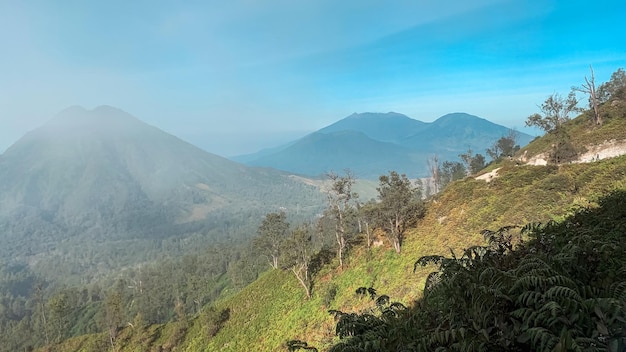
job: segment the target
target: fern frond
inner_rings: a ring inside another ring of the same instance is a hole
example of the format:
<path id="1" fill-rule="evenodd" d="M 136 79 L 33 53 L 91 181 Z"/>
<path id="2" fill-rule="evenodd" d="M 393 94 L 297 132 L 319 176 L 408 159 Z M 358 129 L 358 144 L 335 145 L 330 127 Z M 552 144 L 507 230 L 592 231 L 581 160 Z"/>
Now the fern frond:
<path id="1" fill-rule="evenodd" d="M 423 256 L 418 259 L 414 264 L 414 272 L 416 271 L 418 266 L 424 267 L 425 266 L 430 265 L 428 264 L 440 265 L 444 259 L 447 259 L 443 256 L 439 255 L 432 255 L 428 256 Z"/>
<path id="2" fill-rule="evenodd" d="M 582 297 L 578 293 L 578 292 L 569 287 L 563 286 L 553 286 L 546 291 L 544 296 L 548 299 L 552 299 L 569 298 L 574 300 L 578 302 L 582 301 Z"/>

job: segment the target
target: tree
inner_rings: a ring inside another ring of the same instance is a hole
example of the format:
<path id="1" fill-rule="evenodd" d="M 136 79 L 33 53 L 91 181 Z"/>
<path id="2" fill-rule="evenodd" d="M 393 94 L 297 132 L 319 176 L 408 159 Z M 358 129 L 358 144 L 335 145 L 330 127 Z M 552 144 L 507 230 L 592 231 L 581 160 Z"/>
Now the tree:
<path id="1" fill-rule="evenodd" d="M 443 189 L 447 185 L 452 182 L 464 178 L 466 174 L 466 170 L 464 166 L 460 162 L 444 161 L 439 171 L 439 189 Z"/>
<path id="2" fill-rule="evenodd" d="M 404 174 L 400 175 L 396 171 L 392 171 L 387 175 L 382 175 L 379 179 L 378 196 L 380 203 L 378 204 L 379 210 L 379 218 L 378 222 L 379 226 L 385 230 L 391 240 L 396 253 L 400 253 L 405 232 L 407 228 L 414 225 L 423 214 L 424 210 L 422 202 L 420 189 L 414 186 L 410 180 Z"/>
<path id="3" fill-rule="evenodd" d="M 49 312 L 50 322 L 50 326 L 52 329 L 52 333 L 55 342 L 60 342 L 67 338 L 69 334 L 70 324 L 71 323 L 70 316 L 72 312 L 72 306 L 70 298 L 67 293 L 62 291 L 56 294 L 49 299 L 46 305 Z"/>
<path id="4" fill-rule="evenodd" d="M 337 255 L 339 262 L 339 266 L 343 269 L 343 258 L 345 250 L 348 244 L 347 220 L 347 216 L 352 206 L 352 200 L 358 198 L 357 194 L 352 192 L 352 187 L 356 181 L 350 171 L 346 171 L 345 176 L 340 176 L 332 172 L 327 174 L 327 176 L 331 182 L 330 188 L 327 193 L 327 198 L 329 206 L 328 209 L 335 223 L 335 234 L 337 245 Z"/>
<path id="5" fill-rule="evenodd" d="M 470 166 L 471 174 L 475 174 L 481 170 L 485 167 L 486 163 L 485 157 L 481 154 L 476 154 L 472 160 L 470 164 Z"/>
<path id="6" fill-rule="evenodd" d="M 519 133 L 514 130 L 510 130 L 506 136 L 503 136 L 494 143 L 490 149 L 489 147 L 486 151 L 487 155 L 493 160 L 497 160 L 503 157 L 512 157 L 520 148 L 519 144 L 517 144 L 519 137 Z"/>
<path id="7" fill-rule="evenodd" d="M 602 125 L 603 121 L 601 116 L 599 112 L 599 101 L 598 96 L 595 85 L 595 81 L 594 72 L 592 67 L 590 64 L 591 79 L 585 78 L 585 82 L 579 87 L 575 87 L 572 89 L 581 92 L 588 95 L 590 109 L 593 111 L 592 120 L 596 125 Z"/>
<path id="8" fill-rule="evenodd" d="M 474 174 L 481 170 L 485 165 L 485 159 L 483 155 L 479 154 L 474 154 L 469 147 L 467 152 L 459 155 L 465 167 L 467 176 Z"/>
<path id="9" fill-rule="evenodd" d="M 434 194 L 437 194 L 439 191 L 439 186 L 440 182 L 439 177 L 440 166 L 441 168 L 440 162 L 436 154 L 435 154 L 428 159 L 427 160 L 427 165 L 429 172 L 431 178 L 434 185 Z"/>
<path id="10" fill-rule="evenodd" d="M 284 245 L 285 262 L 300 284 L 304 288 L 307 299 L 311 297 L 312 279 L 311 277 L 310 266 L 314 251 L 313 240 L 309 225 L 302 225 L 293 231 Z"/>
<path id="11" fill-rule="evenodd" d="M 117 337 L 119 329 L 123 322 L 122 302 L 122 298 L 120 294 L 116 292 L 108 294 L 104 303 L 104 319 L 105 319 L 104 323 L 109 336 L 109 341 L 113 349 L 114 347 L 114 342 Z"/>
<path id="12" fill-rule="evenodd" d="M 534 126 L 538 127 L 548 133 L 553 133 L 560 129 L 563 123 L 564 123 L 570 119 L 569 114 L 580 110 L 577 106 L 578 102 L 574 91 L 572 90 L 566 98 L 561 97 L 557 92 L 549 96 L 539 107 L 542 113 L 542 114 L 535 113 L 527 118 L 526 123 L 528 127 Z"/>
<path id="13" fill-rule="evenodd" d="M 268 213 L 257 230 L 258 236 L 254 241 L 254 246 L 271 258 L 270 264 L 275 270 L 279 267 L 278 262 L 280 257 L 282 245 L 288 234 L 289 224 L 286 219 L 286 215 L 283 211 L 279 213 Z"/>
<path id="14" fill-rule="evenodd" d="M 600 85 L 598 89 L 598 97 L 599 103 L 604 103 L 609 101 L 609 100 L 618 98 L 626 93 L 626 73 L 623 68 L 620 68 L 612 74 L 610 80 Z"/>
<path id="15" fill-rule="evenodd" d="M 379 212 L 380 210 L 378 204 L 373 200 L 372 200 L 362 205 L 359 209 L 359 215 L 363 223 L 366 236 L 367 248 L 370 249 L 373 240 L 372 237 L 372 225 L 375 225 L 378 218 L 380 217 Z"/>

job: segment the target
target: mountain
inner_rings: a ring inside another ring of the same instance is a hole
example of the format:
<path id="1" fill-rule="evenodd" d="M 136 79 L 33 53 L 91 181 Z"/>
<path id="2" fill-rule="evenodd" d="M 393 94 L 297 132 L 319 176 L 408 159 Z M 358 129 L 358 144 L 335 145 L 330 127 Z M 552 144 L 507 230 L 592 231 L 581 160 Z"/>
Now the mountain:
<path id="1" fill-rule="evenodd" d="M 465 152 L 470 148 L 476 153 L 485 154 L 485 150 L 493 145 L 495 141 L 509 133 L 510 129 L 478 117 L 464 113 L 454 113 L 443 116 L 431 123 L 427 123 L 413 119 L 398 113 L 363 113 L 351 115 L 300 139 L 279 147 L 264 150 L 258 153 L 238 157 L 234 159 L 252 166 L 265 166 L 305 175 L 317 176 L 329 171 L 349 169 L 359 178 L 375 179 L 380 175 L 392 170 L 415 177 L 427 177 L 426 162 L 430 156 L 437 154 L 440 160 L 458 160 L 458 155 Z M 534 137 L 519 132 L 518 143 L 523 146 Z"/>
<path id="2" fill-rule="evenodd" d="M 416 150 L 428 150 L 431 154 L 435 153 L 447 160 L 457 159 L 459 154 L 465 152 L 470 148 L 476 153 L 480 153 L 484 155 L 487 148 L 491 147 L 494 142 L 501 137 L 507 135 L 511 130 L 508 128 L 491 122 L 485 119 L 465 113 L 451 113 L 441 117 L 429 124 L 422 130 L 401 141 L 400 144 L 408 148 Z M 527 144 L 535 137 L 522 133 L 518 133 L 518 143 L 521 147 Z"/>
<path id="3" fill-rule="evenodd" d="M 428 126 L 428 124 L 411 118 L 405 115 L 393 112 L 383 113 L 375 113 L 367 112 L 365 113 L 355 113 L 335 123 L 323 128 L 318 131 L 320 133 L 329 133 L 341 131 L 357 131 L 362 133 L 375 140 L 384 142 L 397 143 L 421 131 Z"/>
<path id="4" fill-rule="evenodd" d="M 27 134 L 0 156 L 0 239 L 3 244 L 0 250 L 0 259 L 29 263 L 45 263 L 40 259 L 55 256 L 70 262 L 74 252 L 89 247 L 121 258 L 110 266 L 132 263 L 139 255 L 128 250 L 144 251 L 170 238 L 188 238 L 192 235 L 206 243 L 228 238 L 249 237 L 255 227 L 254 220 L 266 213 L 281 208 L 317 209 L 324 203 L 318 189 L 278 171 L 248 167 L 204 151 L 141 121 L 121 110 L 106 105 L 90 111 L 80 107 L 72 107 L 60 113 L 43 126 Z M 237 223 L 236 227 L 224 224 Z"/>
<path id="5" fill-rule="evenodd" d="M 340 130 L 325 133 L 316 132 L 306 136 L 285 148 L 270 155 L 260 157 L 247 163 L 251 165 L 264 166 L 290 171 L 305 175 L 320 176 L 329 171 L 342 172 L 346 167 L 360 177 L 367 178 L 375 178 L 379 175 L 378 170 L 392 170 L 398 165 L 411 165 L 415 162 L 409 150 L 396 144 L 373 139 L 361 132 L 353 130 Z"/>

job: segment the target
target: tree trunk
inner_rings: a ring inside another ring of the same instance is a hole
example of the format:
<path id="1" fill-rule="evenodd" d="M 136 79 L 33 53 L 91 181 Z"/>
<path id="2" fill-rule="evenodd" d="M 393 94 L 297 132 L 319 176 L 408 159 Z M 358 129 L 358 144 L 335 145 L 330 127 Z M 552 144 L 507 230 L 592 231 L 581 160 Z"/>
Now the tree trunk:
<path id="1" fill-rule="evenodd" d="M 305 290 L 306 295 L 307 299 L 310 299 L 311 297 L 310 288 L 308 284 L 307 285 L 307 280 L 304 279 L 300 273 L 299 270 L 296 270 L 296 267 L 292 267 L 292 271 L 299 282 L 303 287 Z"/>
<path id="2" fill-rule="evenodd" d="M 342 211 L 337 205 L 338 223 L 336 226 L 336 237 L 338 245 L 338 251 L 339 267 L 343 269 L 343 251 L 345 247 L 345 230 L 343 222 L 344 221 Z"/>
<path id="3" fill-rule="evenodd" d="M 394 239 L 393 244 L 395 250 L 397 254 L 400 254 L 401 252 L 401 247 L 399 239 L 395 238 L 397 239 Z"/>
<path id="4" fill-rule="evenodd" d="M 365 228 L 367 237 L 367 245 L 368 251 L 371 247 L 372 242 L 371 239 L 371 231 L 369 225 L 369 224 L 366 220 L 365 224 Z"/>

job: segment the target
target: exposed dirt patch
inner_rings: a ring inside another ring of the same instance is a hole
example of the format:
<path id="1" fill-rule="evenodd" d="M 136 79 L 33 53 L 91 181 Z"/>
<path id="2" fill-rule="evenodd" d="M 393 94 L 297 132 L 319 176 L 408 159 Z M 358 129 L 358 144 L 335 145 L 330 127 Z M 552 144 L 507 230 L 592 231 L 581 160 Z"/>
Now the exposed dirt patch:
<path id="1" fill-rule="evenodd" d="M 616 157 L 621 155 L 626 154 L 626 140 L 610 140 L 598 145 L 587 147 L 588 151 L 580 156 L 575 162 L 581 163 L 586 162 L 591 162 L 608 158 Z"/>
<path id="2" fill-rule="evenodd" d="M 626 154 L 626 140 L 617 140 L 613 139 L 597 145 L 587 146 L 587 152 L 580 155 L 573 163 L 586 163 L 619 156 Z M 540 166 L 548 164 L 548 153 L 543 153 L 527 158 L 526 153 L 516 160 L 527 165 L 531 165 Z M 498 171 L 501 168 L 497 168 L 490 172 L 475 177 L 475 179 L 489 182 L 493 179 L 498 177 Z"/>
<path id="3" fill-rule="evenodd" d="M 483 180 L 487 182 L 489 182 L 493 179 L 497 177 L 498 177 L 498 171 L 502 168 L 497 168 L 489 172 L 475 177 L 476 180 Z"/>

